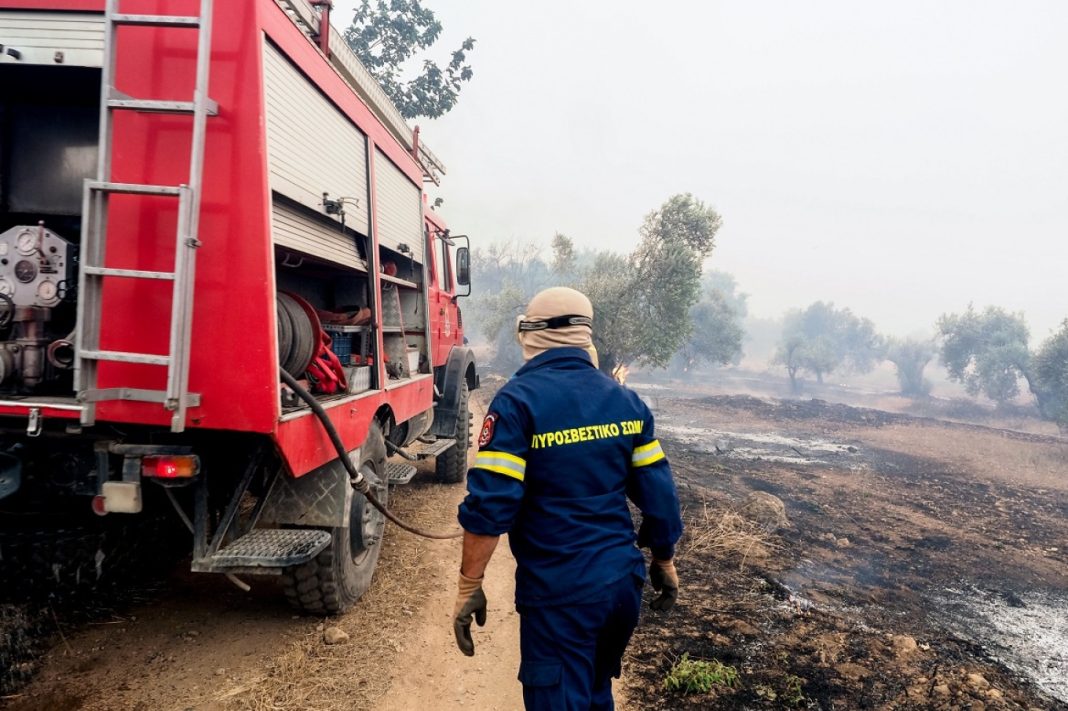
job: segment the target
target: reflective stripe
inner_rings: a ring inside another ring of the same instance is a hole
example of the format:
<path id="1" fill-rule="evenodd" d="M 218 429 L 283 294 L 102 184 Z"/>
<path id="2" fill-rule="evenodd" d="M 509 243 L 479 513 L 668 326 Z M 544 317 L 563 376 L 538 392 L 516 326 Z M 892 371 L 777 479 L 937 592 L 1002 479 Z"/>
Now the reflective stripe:
<path id="1" fill-rule="evenodd" d="M 659 440 L 653 440 L 653 441 L 644 445 L 637 447 L 633 450 L 633 455 L 639 455 L 647 453 L 660 448 Z"/>
<path id="2" fill-rule="evenodd" d="M 632 456 L 632 466 L 639 467 L 650 465 L 666 458 L 658 440 L 655 440 L 650 443 L 634 448 Z"/>
<path id="3" fill-rule="evenodd" d="M 476 457 L 475 467 L 504 475 L 523 481 L 525 476 L 526 463 L 524 459 L 508 453 L 491 451 L 479 451 Z"/>

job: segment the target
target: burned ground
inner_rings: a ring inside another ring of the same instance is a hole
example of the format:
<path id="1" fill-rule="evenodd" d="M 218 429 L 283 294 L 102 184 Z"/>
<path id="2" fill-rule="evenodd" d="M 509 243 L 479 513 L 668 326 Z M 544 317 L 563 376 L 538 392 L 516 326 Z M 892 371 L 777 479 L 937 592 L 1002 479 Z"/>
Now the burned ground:
<path id="1" fill-rule="evenodd" d="M 623 708 L 1067 709 L 1068 442 L 1051 437 L 811 401 L 776 401 L 734 396 L 711 398 L 639 387 L 656 411 L 657 425 L 678 479 L 689 530 L 678 551 L 683 597 L 671 613 L 645 611 L 625 664 Z M 32 608 L 0 605 L 0 665 L 22 681 L 38 668 L 35 679 L 0 703 L 18 711 L 59 708 L 335 709 L 362 708 L 511 708 L 506 692 L 518 693 L 513 662 L 499 663 L 519 647 L 509 595 L 497 579 L 490 624 L 479 630 L 481 649 L 497 652 L 469 660 L 455 651 L 449 624 L 457 550 L 404 535 L 387 535 L 382 565 L 371 592 L 352 612 L 332 621 L 352 637 L 346 646 L 324 646 L 320 621 L 292 615 L 267 581 L 257 581 L 252 595 L 231 588 L 225 580 L 172 570 L 160 588 L 152 580 L 113 596 L 96 584 L 92 598 L 109 602 L 75 609 L 58 598 Z M 738 686 L 689 697 L 664 691 L 664 676 L 681 655 L 733 665 L 740 673 Z M 451 526 L 462 487 L 441 487 L 426 480 L 417 481 L 394 499 L 399 513 L 434 529 Z M 784 500 L 790 526 L 768 534 L 738 515 L 739 505 L 751 491 L 770 491 Z M 503 580 L 512 572 L 499 564 L 492 569 Z"/>
<path id="2" fill-rule="evenodd" d="M 39 656 L 53 644 L 66 644 L 64 630 L 90 625 L 112 617 L 120 610 L 151 598 L 158 592 L 161 579 L 181 557 L 180 544 L 187 535 L 169 517 L 108 518 L 78 516 L 72 513 L 47 517 L 37 514 L 13 515 L 7 511 L 0 513 L 0 700 L 17 690 L 37 671 Z"/>
<path id="3" fill-rule="evenodd" d="M 671 456 L 692 537 L 720 512 L 732 510 L 750 491 L 766 491 L 783 498 L 792 526 L 771 536 L 759 549 L 689 551 L 685 539 L 680 547 L 679 566 L 684 588 L 679 608 L 668 615 L 648 613 L 637 632 L 628 666 L 631 699 L 641 708 L 710 708 L 710 695 L 684 697 L 662 690 L 664 676 L 682 655 L 734 665 L 742 675 L 737 688 L 714 690 L 715 708 L 1062 708 L 1068 698 L 1066 545 L 1068 501 L 1067 443 L 1057 438 L 991 429 L 812 401 L 768 401 L 745 397 L 674 399 L 661 395 L 657 404 L 661 436 Z M 968 455 L 985 455 L 986 444 L 1006 462 L 1029 464 L 1028 476 L 1017 476 L 986 456 L 975 462 Z"/>

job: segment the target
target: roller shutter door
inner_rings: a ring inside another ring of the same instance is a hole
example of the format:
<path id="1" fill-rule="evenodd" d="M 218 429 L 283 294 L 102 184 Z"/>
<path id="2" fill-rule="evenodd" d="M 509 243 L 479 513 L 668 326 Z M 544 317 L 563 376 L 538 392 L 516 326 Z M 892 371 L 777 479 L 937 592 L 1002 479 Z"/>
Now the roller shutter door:
<path id="1" fill-rule="evenodd" d="M 273 203 L 272 218 L 272 232 L 276 244 L 290 248 L 309 255 L 347 266 L 354 266 L 365 270 L 366 264 L 359 256 L 353 236 L 349 233 L 342 233 L 339 229 L 310 216 L 299 209 L 277 200 Z"/>
<path id="2" fill-rule="evenodd" d="M 0 10 L 0 45 L 4 46 L 5 51 L 14 50 L 20 54 L 18 61 L 9 55 L 0 58 L 0 62 L 43 65 L 101 67 L 103 62 L 104 28 L 103 15 L 99 13 Z M 57 61 L 57 52 L 61 53 L 61 61 Z"/>
<path id="3" fill-rule="evenodd" d="M 264 72 L 268 161 L 271 190 L 322 215 L 322 193 L 329 193 L 332 198 L 344 197 L 354 199 L 345 206 L 345 225 L 363 234 L 368 234 L 368 218 L 366 137 L 331 103 L 271 44 L 264 43 Z M 275 205 L 274 238 L 277 244 L 290 247 L 343 264 L 351 264 L 354 253 L 351 238 L 344 237 L 334 217 L 322 222 L 302 216 L 291 208 Z M 300 227 L 296 226 L 298 216 L 303 220 Z"/>
<path id="4" fill-rule="evenodd" d="M 375 156 L 375 168 L 378 240 L 380 245 L 395 249 L 400 244 L 406 244 L 411 248 L 415 262 L 423 263 L 424 255 L 424 246 L 421 189 L 409 180 L 380 150 L 376 149 Z"/>

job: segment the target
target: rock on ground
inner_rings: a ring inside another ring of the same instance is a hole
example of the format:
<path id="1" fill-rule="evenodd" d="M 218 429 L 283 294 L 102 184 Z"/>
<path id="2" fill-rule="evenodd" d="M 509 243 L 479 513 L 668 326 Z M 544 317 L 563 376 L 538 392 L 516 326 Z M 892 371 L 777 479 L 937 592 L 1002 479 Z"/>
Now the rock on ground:
<path id="1" fill-rule="evenodd" d="M 739 508 L 737 513 L 759 525 L 764 529 L 769 532 L 788 527 L 790 523 L 786 515 L 785 506 L 781 499 L 769 493 L 761 491 L 756 491 L 750 493 Z"/>

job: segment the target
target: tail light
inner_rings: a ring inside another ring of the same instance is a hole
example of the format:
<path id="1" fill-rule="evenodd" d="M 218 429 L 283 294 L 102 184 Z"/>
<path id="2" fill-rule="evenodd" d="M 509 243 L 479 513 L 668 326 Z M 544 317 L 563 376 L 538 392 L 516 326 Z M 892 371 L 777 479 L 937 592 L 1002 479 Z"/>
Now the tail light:
<path id="1" fill-rule="evenodd" d="M 142 476 L 149 478 L 166 479 L 176 479 L 191 478 L 197 475 L 199 471 L 199 458 L 195 455 L 167 455 L 163 456 L 147 456 L 142 458 Z"/>

